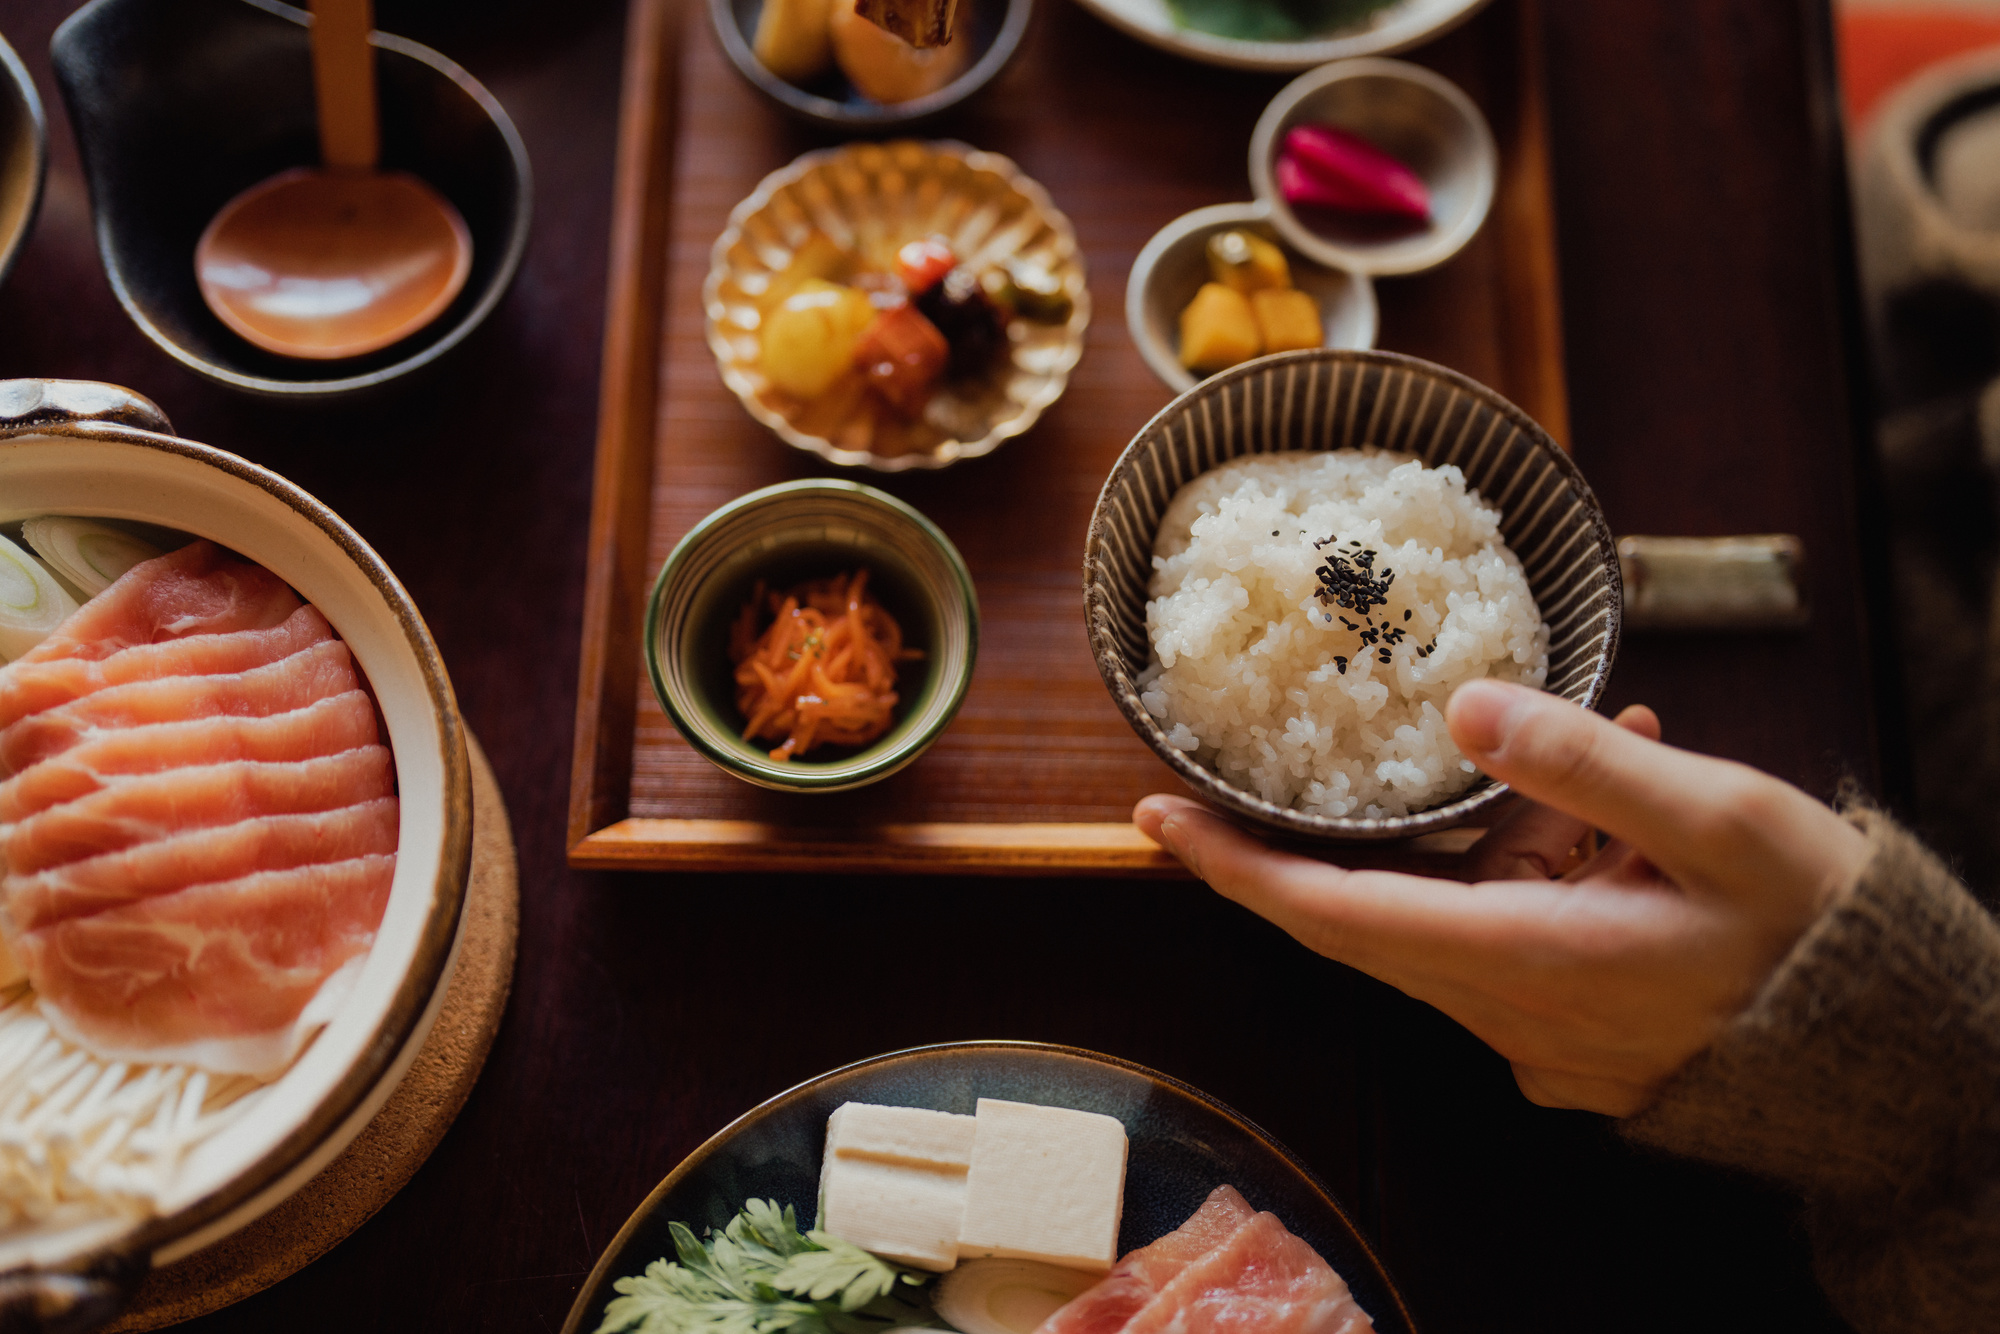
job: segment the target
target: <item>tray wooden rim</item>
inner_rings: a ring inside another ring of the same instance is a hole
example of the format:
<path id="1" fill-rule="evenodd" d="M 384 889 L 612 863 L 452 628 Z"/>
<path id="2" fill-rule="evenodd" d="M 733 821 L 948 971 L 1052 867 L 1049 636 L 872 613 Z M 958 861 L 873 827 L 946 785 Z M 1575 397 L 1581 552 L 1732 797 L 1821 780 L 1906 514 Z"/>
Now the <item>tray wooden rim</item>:
<path id="1" fill-rule="evenodd" d="M 1157 878 L 1186 876 L 1180 864 L 1125 823 L 922 823 L 833 831 L 736 820 L 633 818 L 629 798 L 640 671 L 639 626 L 648 584 L 647 540 L 666 306 L 682 0 L 631 0 L 623 70 L 598 421 L 566 846 L 570 865 L 582 869 L 876 873 L 1045 874 Z M 1513 0 L 1519 96 L 1511 132 L 1501 145 L 1503 171 L 1489 225 L 1499 228 L 1505 301 L 1523 335 L 1503 347 L 1512 399 L 1567 447 L 1569 430 L 1538 0 Z M 1400 845 L 1406 861 L 1454 859 L 1478 832 L 1456 829 Z"/>

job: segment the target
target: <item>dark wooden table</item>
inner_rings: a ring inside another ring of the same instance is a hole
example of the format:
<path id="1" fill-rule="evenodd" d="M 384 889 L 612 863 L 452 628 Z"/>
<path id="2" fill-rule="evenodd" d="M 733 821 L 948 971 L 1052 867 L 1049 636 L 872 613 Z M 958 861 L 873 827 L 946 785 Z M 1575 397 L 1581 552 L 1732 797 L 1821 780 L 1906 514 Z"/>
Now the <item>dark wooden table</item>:
<path id="1" fill-rule="evenodd" d="M 367 409 L 300 413 L 246 400 L 190 376 L 149 345 L 116 307 L 97 259 L 71 137 L 48 74 L 47 39 L 71 0 L 0 0 L 0 30 L 23 54 L 51 107 L 53 163 L 37 232 L 0 296 L 0 374 L 109 379 L 154 397 L 183 433 L 272 465 L 330 502 L 380 550 L 414 592 L 443 648 L 467 716 L 497 764 L 520 840 L 524 921 L 513 1003 L 480 1085 L 444 1144 L 395 1202 L 330 1255 L 273 1290 L 200 1323 L 207 1329 L 553 1330 L 600 1249 L 651 1185 L 706 1136 L 756 1101 L 844 1061 L 923 1042 L 997 1036 L 1059 1040 L 1122 1055 L 1183 1078 L 1232 1104 L 1296 1149 L 1357 1212 L 1429 1332 L 1839 1329 L 1816 1290 L 1790 1202 L 1749 1180 L 1629 1151 L 1604 1119 L 1529 1106 L 1499 1059 L 1434 1011 L 1333 964 L 1195 885 L 926 879 L 807 883 L 746 878 L 585 875 L 564 868 L 563 845 L 623 9 L 609 0 L 378 0 L 380 26 L 431 43 L 482 77 L 521 124 L 537 169 L 535 236 L 517 286 L 488 328 L 419 393 Z M 1653 702 L 1672 740 L 1745 759 L 1824 792 L 1845 772 L 1880 782 L 1851 416 L 1842 209 L 1821 0 L 1544 0 L 1575 451 L 1621 533 L 1797 532 L 1812 551 L 1813 628 L 1795 638 L 1627 640 L 1609 702 Z M 1037 23 L 1095 22 L 1047 0 Z"/>

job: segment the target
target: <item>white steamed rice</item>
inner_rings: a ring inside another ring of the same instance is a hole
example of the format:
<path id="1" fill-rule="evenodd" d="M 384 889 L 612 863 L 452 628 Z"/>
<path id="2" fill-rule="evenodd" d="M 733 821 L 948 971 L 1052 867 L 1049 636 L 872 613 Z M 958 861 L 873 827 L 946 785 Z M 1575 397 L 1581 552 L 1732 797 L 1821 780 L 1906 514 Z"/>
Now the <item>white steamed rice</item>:
<path id="1" fill-rule="evenodd" d="M 1157 537 L 1146 621 L 1155 659 L 1140 679 L 1141 700 L 1176 745 L 1235 785 L 1280 805 L 1327 816 L 1397 816 L 1441 803 L 1468 789 L 1477 775 L 1450 739 L 1442 711 L 1457 685 L 1484 676 L 1540 687 L 1546 678 L 1549 636 L 1518 560 L 1499 535 L 1499 512 L 1469 490 L 1458 467 L 1429 468 L 1405 454 L 1368 450 L 1249 456 L 1210 471 L 1184 486 L 1168 507 Z M 1377 646 L 1362 645 L 1363 617 L 1318 599 L 1319 571 L 1329 555 L 1373 550 L 1376 576 L 1393 570 L 1387 605 L 1372 610 L 1373 626 L 1404 631 L 1384 665 Z"/>

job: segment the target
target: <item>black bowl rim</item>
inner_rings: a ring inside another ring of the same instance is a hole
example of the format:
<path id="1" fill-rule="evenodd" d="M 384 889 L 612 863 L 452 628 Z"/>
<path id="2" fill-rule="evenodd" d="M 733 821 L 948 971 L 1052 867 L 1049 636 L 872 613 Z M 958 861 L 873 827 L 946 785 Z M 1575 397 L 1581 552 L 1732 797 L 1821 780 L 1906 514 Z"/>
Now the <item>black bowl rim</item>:
<path id="1" fill-rule="evenodd" d="M 1531 417 L 1495 390 L 1452 369 L 1411 355 L 1375 350 L 1312 349 L 1263 357 L 1211 376 L 1174 399 L 1139 430 L 1111 468 L 1095 506 L 1087 534 L 1083 573 L 1086 629 L 1095 663 L 1112 699 L 1137 734 L 1191 789 L 1228 811 L 1293 838 L 1315 841 L 1378 841 L 1408 838 L 1457 826 L 1508 796 L 1510 786 L 1488 779 L 1454 800 L 1403 816 L 1335 817 L 1308 814 L 1249 794 L 1168 743 L 1164 732 L 1138 701 L 1136 692 L 1121 690 L 1116 680 L 1118 649 L 1106 632 L 1110 612 L 1096 571 L 1105 564 L 1106 510 L 1112 490 L 1137 467 L 1137 451 L 1159 424 L 1238 381 L 1301 362 L 1344 361 L 1398 368 L 1439 379 L 1487 405 L 1519 428 L 1535 449 L 1542 452 L 1582 500 L 1594 529 L 1609 592 L 1607 633 L 1580 705 L 1592 710 L 1602 697 L 1619 646 L 1622 623 L 1622 589 L 1615 540 L 1602 507 L 1573 458 Z"/>
<path id="2" fill-rule="evenodd" d="M 11 237 L 0 237 L 0 283 L 4 283 L 34 227 L 45 185 L 48 161 L 46 113 L 32 77 L 14 48 L 0 34 L 0 65 L 20 99 L 29 121 L 33 179 L 19 231 Z"/>
<path id="3" fill-rule="evenodd" d="M 1407 1329 L 1417 1329 L 1414 1317 L 1374 1246 L 1318 1176 L 1286 1146 L 1240 1112 L 1192 1085 L 1133 1061 L 1075 1046 L 1020 1039 L 988 1039 L 929 1044 L 901 1049 L 855 1061 L 802 1081 L 754 1106 L 711 1135 L 669 1172 L 635 1209 L 604 1249 L 582 1284 L 561 1329 L 561 1334 L 580 1334 L 588 1318 L 591 1295 L 600 1290 L 610 1266 L 641 1224 L 658 1209 L 662 1200 L 689 1175 L 722 1150 L 740 1130 L 775 1113 L 830 1081 L 873 1067 L 940 1054 L 1020 1052 L 1064 1056 L 1132 1073 L 1206 1106 L 1243 1131 L 1290 1167 L 1345 1227 L 1376 1268 Z"/>
<path id="4" fill-rule="evenodd" d="M 411 58 L 441 73 L 471 98 L 493 121 L 507 147 L 516 172 L 514 211 L 501 260 L 477 302 L 449 331 L 404 359 L 363 374 L 319 379 L 282 379 L 233 371 L 185 349 L 147 318 L 110 258 L 109 223 L 99 212 L 95 229 L 106 274 L 117 299 L 143 334 L 178 362 L 206 378 L 235 389 L 282 400 L 311 401 L 377 388 L 436 362 L 472 334 L 507 294 L 525 254 L 532 219 L 533 179 L 525 142 L 499 101 L 465 69 L 428 46 L 376 30 L 369 37 L 373 46 Z M 241 0 L 245 4 L 303 27 L 309 26 L 309 12 L 274 0 Z M 108 0 L 94 0 L 64 20 L 52 41 L 52 50 L 60 51 L 66 32 Z"/>
<path id="5" fill-rule="evenodd" d="M 1032 12 L 1033 0 L 1007 0 L 1007 12 L 990 48 L 962 74 L 937 91 L 906 102 L 855 107 L 807 92 L 781 79 L 761 64 L 735 21 L 732 0 L 709 0 L 708 8 L 715 33 L 735 69 L 747 81 L 786 110 L 806 120 L 852 130 L 903 130 L 933 117 L 968 98 L 985 86 L 1013 56 L 1023 37 Z"/>

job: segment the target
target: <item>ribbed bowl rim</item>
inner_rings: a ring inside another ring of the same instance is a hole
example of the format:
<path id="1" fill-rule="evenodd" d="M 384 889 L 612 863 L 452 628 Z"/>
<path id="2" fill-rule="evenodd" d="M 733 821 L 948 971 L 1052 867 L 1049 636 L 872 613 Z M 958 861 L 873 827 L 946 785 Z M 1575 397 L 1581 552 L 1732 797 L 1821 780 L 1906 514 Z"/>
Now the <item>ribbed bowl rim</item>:
<path id="1" fill-rule="evenodd" d="M 1599 573 L 1606 596 L 1605 633 L 1578 704 L 1593 709 L 1602 697 L 1617 650 L 1622 622 L 1622 587 L 1614 537 L 1600 504 L 1572 458 L 1525 412 L 1490 388 L 1458 372 L 1417 357 L 1383 351 L 1317 349 L 1264 357 L 1210 377 L 1169 403 L 1138 432 L 1110 470 L 1093 512 L 1086 541 L 1083 577 L 1086 628 L 1094 660 L 1115 704 L 1142 740 L 1192 789 L 1229 812 L 1287 836 L 1309 841 L 1370 841 L 1408 838 L 1457 826 L 1504 799 L 1511 789 L 1488 778 L 1450 802 L 1402 816 L 1331 817 L 1285 808 L 1233 785 L 1168 742 L 1165 732 L 1142 705 L 1111 627 L 1116 593 L 1109 582 L 1110 505 L 1140 467 L 1160 428 L 1246 380 L 1273 375 L 1291 366 L 1319 362 L 1339 362 L 1404 370 L 1435 381 L 1478 401 L 1517 428 L 1531 447 L 1549 461 L 1576 497 L 1594 533 Z M 1245 449 L 1227 454 L 1230 459 L 1271 450 Z"/>

